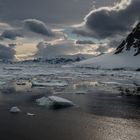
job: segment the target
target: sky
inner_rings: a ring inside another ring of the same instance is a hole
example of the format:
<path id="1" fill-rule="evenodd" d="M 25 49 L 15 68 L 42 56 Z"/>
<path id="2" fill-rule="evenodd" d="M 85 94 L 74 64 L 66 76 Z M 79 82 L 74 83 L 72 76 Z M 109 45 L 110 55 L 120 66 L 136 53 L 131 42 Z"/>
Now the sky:
<path id="1" fill-rule="evenodd" d="M 30 19 L 34 18 L 40 20 L 49 24 L 71 24 L 81 22 L 86 14 L 91 10 L 94 5 L 95 5 L 98 7 L 105 5 L 110 5 L 116 0 L 96 0 L 96 5 L 94 1 L 95 0 L 0 0 L 0 13 L 1 11 L 0 17 L 1 19 L 6 21 L 10 23 L 15 22 L 19 20 Z"/>
<path id="2" fill-rule="evenodd" d="M 0 0 L 0 59 L 11 59 L 22 60 L 37 57 L 55 57 L 63 55 L 88 54 L 95 55 L 104 52 L 108 52 L 117 46 L 125 36 L 139 20 L 139 16 L 140 10 L 139 11 L 140 1 L 138 0 Z"/>

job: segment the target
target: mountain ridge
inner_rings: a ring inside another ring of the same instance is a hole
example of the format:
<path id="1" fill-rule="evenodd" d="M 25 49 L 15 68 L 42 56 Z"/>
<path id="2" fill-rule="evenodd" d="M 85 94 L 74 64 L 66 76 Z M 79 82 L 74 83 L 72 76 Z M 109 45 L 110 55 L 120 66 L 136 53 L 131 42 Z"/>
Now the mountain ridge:
<path id="1" fill-rule="evenodd" d="M 102 69 L 121 69 L 119 68 L 128 69 L 136 69 L 134 70 L 140 69 L 140 61 L 139 63 L 140 57 L 140 22 L 139 22 L 129 35 L 128 35 L 116 49 L 115 51 L 111 53 L 107 53 L 90 59 L 84 60 L 75 64 L 75 66 L 95 68 Z"/>
<path id="2" fill-rule="evenodd" d="M 117 48 L 114 54 L 118 54 L 123 52 L 124 51 L 131 51 L 133 48 L 133 52 L 134 54 L 132 55 L 136 56 L 140 54 L 140 22 L 135 26 L 137 27 L 133 28 L 132 32 L 127 36 L 125 40 L 122 41 L 122 42 Z"/>

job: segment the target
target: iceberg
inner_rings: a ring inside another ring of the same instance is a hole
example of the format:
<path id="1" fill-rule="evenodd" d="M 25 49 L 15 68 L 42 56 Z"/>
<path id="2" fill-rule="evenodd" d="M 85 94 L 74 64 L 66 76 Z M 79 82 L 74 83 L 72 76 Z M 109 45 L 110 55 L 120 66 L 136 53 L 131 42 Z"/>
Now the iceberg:
<path id="1" fill-rule="evenodd" d="M 63 108 L 73 106 L 74 105 L 72 101 L 66 99 L 56 96 L 50 96 L 48 97 L 43 97 L 36 100 L 36 103 L 40 106 L 44 106 L 55 109 Z"/>
<path id="2" fill-rule="evenodd" d="M 36 99 L 36 103 L 40 106 L 51 106 L 52 104 L 53 103 L 49 100 L 50 99 L 46 97 L 42 97 L 38 99 Z"/>
<path id="3" fill-rule="evenodd" d="M 15 106 L 10 109 L 10 113 L 18 113 L 22 111 L 16 106 Z"/>

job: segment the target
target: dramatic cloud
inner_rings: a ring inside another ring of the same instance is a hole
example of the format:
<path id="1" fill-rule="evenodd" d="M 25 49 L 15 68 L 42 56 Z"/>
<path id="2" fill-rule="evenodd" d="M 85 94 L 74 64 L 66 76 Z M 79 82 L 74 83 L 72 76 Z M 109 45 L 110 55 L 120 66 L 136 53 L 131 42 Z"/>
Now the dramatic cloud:
<path id="1" fill-rule="evenodd" d="M 75 46 L 74 41 L 63 40 L 59 40 L 55 42 L 50 44 L 45 44 L 44 42 L 40 42 L 37 46 L 38 50 L 37 54 L 38 56 L 49 57 L 54 57 L 64 55 L 69 55 L 74 54 L 78 52 L 79 52 L 78 46 Z"/>
<path id="2" fill-rule="evenodd" d="M 99 47 L 95 44 L 87 44 L 85 48 L 85 44 L 76 44 L 74 40 L 65 40 L 61 39 L 63 40 L 57 40 L 50 43 L 40 42 L 37 46 L 38 50 L 36 54 L 36 56 L 51 58 L 53 57 L 67 55 L 84 54 L 90 54 L 95 55 L 96 53 L 96 49 Z"/>
<path id="3" fill-rule="evenodd" d="M 14 30 L 6 30 L 1 34 L 0 38 L 1 36 L 1 39 L 5 39 L 16 40 L 17 37 L 23 37 L 22 33 L 20 31 Z"/>
<path id="4" fill-rule="evenodd" d="M 74 32 L 83 36 L 90 36 L 98 38 L 106 38 L 111 37 L 117 35 L 123 35 L 130 30 L 135 23 L 140 20 L 140 1 L 138 0 L 122 0 L 120 1 L 122 2 L 118 3 L 112 7 L 103 7 L 96 9 L 92 11 L 84 18 L 84 22 L 82 26 L 75 30 Z"/>
<path id="5" fill-rule="evenodd" d="M 91 8 L 93 1 L 94 0 L 0 0 L 0 19 L 6 20 L 9 24 L 10 23 L 14 21 L 19 21 L 30 18 L 36 18 L 45 22 L 49 22 L 51 24 L 65 24 L 69 23 L 69 24 L 73 23 L 77 23 L 81 22 L 82 18 L 89 12 L 89 8 Z M 109 1 L 111 0 L 107 0 L 105 1 Z"/>
<path id="6" fill-rule="evenodd" d="M 45 23 L 39 20 L 33 19 L 26 19 L 25 21 L 24 19 L 25 26 L 30 30 L 33 32 L 44 35 L 49 37 L 53 37 L 54 35 L 53 31 L 49 28 L 47 26 Z"/>
<path id="7" fill-rule="evenodd" d="M 92 41 L 90 40 L 78 40 L 77 39 L 76 44 L 96 44 Z"/>
<path id="8" fill-rule="evenodd" d="M 106 44 L 102 44 L 101 46 L 100 44 L 96 50 L 97 52 L 104 53 L 108 51 L 108 48 Z"/>
<path id="9" fill-rule="evenodd" d="M 13 60 L 15 57 L 15 53 L 16 53 L 13 47 L 9 47 L 2 44 L 0 44 L 0 59 L 5 60 Z"/>

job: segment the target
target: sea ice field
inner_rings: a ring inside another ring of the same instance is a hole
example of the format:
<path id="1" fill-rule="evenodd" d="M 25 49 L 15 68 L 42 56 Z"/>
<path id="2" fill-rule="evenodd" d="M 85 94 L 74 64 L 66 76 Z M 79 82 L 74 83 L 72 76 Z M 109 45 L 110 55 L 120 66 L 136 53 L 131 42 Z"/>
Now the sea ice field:
<path id="1" fill-rule="evenodd" d="M 79 139 L 84 140 L 132 140 L 138 140 L 140 136 L 139 132 L 140 130 L 140 71 L 124 70 L 106 70 L 86 68 L 75 67 L 68 65 L 62 65 L 28 64 L 16 64 L 14 65 L 0 64 L 0 112 L 1 110 L 0 121 L 0 131 L 1 134 L 0 139 L 7 140 L 11 137 L 11 140 L 20 139 L 36 140 L 45 138 L 51 140 L 68 140 L 72 139 L 75 140 Z"/>

